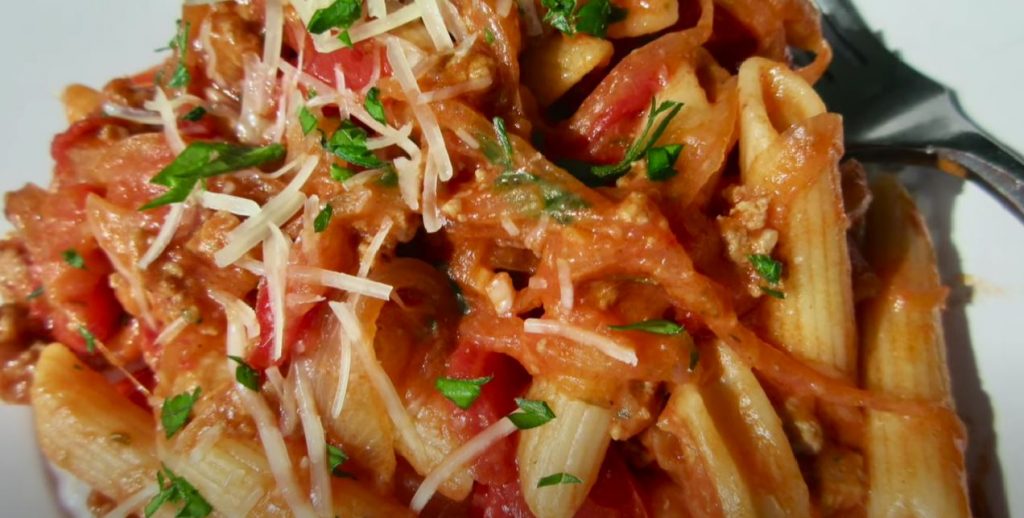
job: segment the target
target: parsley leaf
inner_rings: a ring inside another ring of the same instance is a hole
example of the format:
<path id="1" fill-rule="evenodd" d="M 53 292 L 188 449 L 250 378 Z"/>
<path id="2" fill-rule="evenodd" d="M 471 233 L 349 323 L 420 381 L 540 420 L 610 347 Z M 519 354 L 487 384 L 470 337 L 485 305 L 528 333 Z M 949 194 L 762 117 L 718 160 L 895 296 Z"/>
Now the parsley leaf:
<path id="1" fill-rule="evenodd" d="M 781 279 L 782 273 L 782 266 L 781 262 L 774 260 L 770 256 L 763 254 L 750 254 L 748 259 L 758 275 L 770 284 L 778 284 Z"/>
<path id="2" fill-rule="evenodd" d="M 340 166 L 336 164 L 331 164 L 330 171 L 330 176 L 335 180 L 339 182 L 345 182 L 356 174 L 351 170 L 347 168 Z"/>
<path id="3" fill-rule="evenodd" d="M 658 105 L 653 97 L 645 127 L 639 139 L 629 147 L 623 159 L 617 164 L 592 167 L 592 173 L 599 178 L 617 177 L 627 172 L 634 161 L 647 154 L 654 144 L 664 133 L 672 119 L 676 116 L 683 105 L 674 101 L 664 101 Z M 652 133 L 651 129 L 655 122 L 662 113 L 666 113 Z"/>
<path id="4" fill-rule="evenodd" d="M 563 484 L 578 484 L 582 483 L 582 480 L 571 474 L 563 472 L 559 472 L 542 478 L 538 481 L 537 488 Z"/>
<path id="5" fill-rule="evenodd" d="M 149 181 L 154 184 L 170 187 L 166 193 L 142 206 L 139 210 L 147 210 L 169 204 L 184 201 L 198 182 L 203 179 L 244 169 L 281 159 L 284 155 L 284 147 L 278 143 L 263 147 L 251 147 L 221 142 L 193 142 L 171 163 Z"/>
<path id="6" fill-rule="evenodd" d="M 79 325 L 77 330 L 79 334 L 83 339 L 85 341 L 87 352 L 91 354 L 95 353 L 96 338 L 93 334 L 87 327 L 83 325 Z"/>
<path id="7" fill-rule="evenodd" d="M 183 23 L 178 19 L 177 24 L 178 29 L 173 39 L 169 42 L 168 46 L 178 52 L 178 62 L 175 70 L 167 86 L 173 88 L 182 88 L 188 86 L 191 81 L 191 75 L 188 68 L 185 63 L 188 49 L 188 38 L 191 26 L 190 22 Z"/>
<path id="8" fill-rule="evenodd" d="M 342 449 L 330 444 L 327 444 L 327 452 L 329 469 L 332 475 L 338 477 L 352 477 L 352 473 L 345 472 L 338 469 L 340 467 L 350 458 Z"/>
<path id="9" fill-rule="evenodd" d="M 610 329 L 618 331 L 641 331 L 654 334 L 674 336 L 685 332 L 685 328 L 677 323 L 666 320 L 654 319 L 634 323 L 626 325 L 614 326 L 609 326 Z"/>
<path id="10" fill-rule="evenodd" d="M 65 262 L 66 263 L 74 268 L 83 270 L 86 269 L 84 259 L 75 249 L 68 249 L 62 252 L 62 257 Z"/>
<path id="11" fill-rule="evenodd" d="M 203 106 L 197 106 L 181 117 L 184 120 L 192 122 L 196 122 L 202 119 L 206 115 L 207 111 Z"/>
<path id="12" fill-rule="evenodd" d="M 556 417 L 548 405 L 543 401 L 538 401 L 521 398 L 515 398 L 516 405 L 523 411 L 509 414 L 507 417 L 519 430 L 524 430 L 538 427 L 548 422 Z"/>
<path id="13" fill-rule="evenodd" d="M 175 474 L 163 464 L 162 470 L 157 472 L 158 484 L 160 491 L 147 505 L 144 510 L 145 517 L 150 518 L 166 503 L 178 503 L 182 501 L 183 505 L 176 514 L 176 518 L 204 518 L 212 513 L 213 508 L 192 485 L 183 478 Z"/>
<path id="14" fill-rule="evenodd" d="M 376 87 L 371 87 L 367 92 L 364 102 L 364 106 L 367 111 L 374 119 L 383 124 L 387 125 L 387 120 L 385 115 L 384 108 L 379 96 L 381 91 Z"/>
<path id="15" fill-rule="evenodd" d="M 351 36 L 348 30 L 343 30 L 339 33 L 338 38 L 345 46 L 351 48 L 355 46 L 351 38 Z"/>
<path id="16" fill-rule="evenodd" d="M 480 395 L 482 386 L 491 381 L 492 377 L 486 377 L 471 379 L 463 379 L 443 377 L 436 380 L 435 386 L 442 395 L 463 410 L 469 409 Z"/>
<path id="17" fill-rule="evenodd" d="M 39 286 L 29 294 L 26 298 L 27 302 L 33 300 L 41 296 L 44 292 L 44 288 L 41 286 Z"/>
<path id="18" fill-rule="evenodd" d="M 495 36 L 493 32 L 489 29 L 486 29 L 484 33 L 484 39 L 487 44 L 492 45 L 495 43 Z"/>
<path id="19" fill-rule="evenodd" d="M 366 148 L 367 132 L 347 119 L 331 137 L 327 145 L 331 152 L 350 163 L 367 168 L 378 168 L 383 166 L 383 162 Z"/>
<path id="20" fill-rule="evenodd" d="M 360 18 L 362 4 L 361 0 L 335 0 L 331 5 L 325 8 L 317 10 L 310 19 L 308 27 L 309 32 L 315 34 L 321 34 L 333 28 L 338 28 L 347 29 L 356 21 Z"/>
<path id="21" fill-rule="evenodd" d="M 299 109 L 298 116 L 299 122 L 304 135 L 309 135 L 317 127 L 318 123 L 316 116 L 311 113 L 305 105 Z"/>
<path id="22" fill-rule="evenodd" d="M 774 289 L 764 286 L 759 286 L 761 292 L 767 295 L 780 300 L 785 299 L 785 293 L 779 290 Z"/>
<path id="23" fill-rule="evenodd" d="M 386 187 L 394 187 L 398 185 L 398 174 L 392 166 L 388 165 L 377 180 L 376 183 L 381 186 Z"/>
<path id="24" fill-rule="evenodd" d="M 187 392 L 174 396 L 165 400 L 162 406 L 161 413 L 161 421 L 165 430 L 166 438 L 170 439 L 172 436 L 185 426 L 189 420 L 192 408 L 198 399 L 201 393 L 201 388 L 197 386 L 191 395 Z"/>
<path id="25" fill-rule="evenodd" d="M 512 167 L 513 163 L 513 154 L 514 150 L 507 132 L 504 121 L 501 117 L 494 117 L 493 124 L 498 141 L 500 143 L 503 154 L 503 160 L 502 165 L 508 167 Z"/>
<path id="26" fill-rule="evenodd" d="M 652 148 L 646 151 L 647 169 L 647 175 L 650 180 L 655 181 L 665 181 L 675 176 L 676 172 L 674 166 L 683 148 L 681 144 L 673 144 L 660 147 Z"/>
<path id="27" fill-rule="evenodd" d="M 241 357 L 229 355 L 228 358 L 234 361 L 238 364 L 235 371 L 235 377 L 237 382 L 243 386 L 255 392 L 259 392 L 261 388 L 261 380 L 259 372 L 249 364 Z"/>
<path id="28" fill-rule="evenodd" d="M 626 10 L 614 5 L 608 0 L 591 0 L 577 9 L 577 0 L 542 0 L 542 5 L 548 10 L 544 17 L 545 21 L 560 31 L 568 35 L 573 35 L 579 32 L 602 38 L 606 36 L 608 25 L 625 19 Z"/>
<path id="29" fill-rule="evenodd" d="M 332 205 L 328 203 L 323 207 L 314 220 L 314 233 L 321 233 L 326 230 L 333 216 L 333 209 Z"/>

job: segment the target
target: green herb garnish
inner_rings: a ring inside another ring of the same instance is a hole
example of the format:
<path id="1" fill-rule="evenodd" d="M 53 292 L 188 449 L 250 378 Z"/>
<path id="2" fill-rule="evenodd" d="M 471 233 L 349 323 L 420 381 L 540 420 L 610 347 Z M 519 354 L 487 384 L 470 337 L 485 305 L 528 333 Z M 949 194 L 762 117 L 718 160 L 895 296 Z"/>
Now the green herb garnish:
<path id="1" fill-rule="evenodd" d="M 41 296 L 44 292 L 44 288 L 41 286 L 39 286 L 29 294 L 26 298 L 27 302 L 35 299 Z"/>
<path id="2" fill-rule="evenodd" d="M 379 168 L 385 164 L 367 148 L 367 132 L 347 119 L 331 137 L 327 145 L 331 152 L 350 163 L 367 168 Z"/>
<path id="3" fill-rule="evenodd" d="M 62 252 L 62 257 L 65 263 L 77 269 L 86 269 L 84 259 L 75 249 L 68 249 Z"/>
<path id="4" fill-rule="evenodd" d="M 614 5 L 608 0 L 592 0 L 577 9 L 577 0 L 541 0 L 542 5 L 548 10 L 544 17 L 545 21 L 560 31 L 568 35 L 573 35 L 579 32 L 602 38 L 606 36 L 608 25 L 624 19 L 627 11 Z"/>
<path id="5" fill-rule="evenodd" d="M 346 29 L 348 28 L 361 17 L 361 12 L 362 2 L 359 0 L 335 0 L 331 5 L 325 8 L 317 10 L 310 19 L 308 26 L 309 32 L 315 34 L 321 34 L 333 28 Z"/>
<path id="6" fill-rule="evenodd" d="M 629 147 L 624 157 L 619 163 L 611 165 L 596 166 L 592 168 L 592 173 L 599 178 L 615 177 L 620 176 L 628 171 L 633 162 L 646 155 L 665 131 L 672 119 L 676 116 L 683 105 L 674 101 L 665 101 L 659 104 L 652 98 L 646 124 L 640 138 Z M 653 132 L 651 130 L 658 116 L 663 113 L 667 114 L 662 118 Z"/>
<path id="7" fill-rule="evenodd" d="M 538 401 L 521 398 L 516 398 L 515 401 L 521 412 L 515 412 L 508 415 L 508 419 L 520 430 L 524 430 L 538 427 L 550 421 L 556 417 L 550 407 L 543 401 Z"/>
<path id="8" fill-rule="evenodd" d="M 305 106 L 304 106 L 299 109 L 298 116 L 299 122 L 304 135 L 309 135 L 313 130 L 317 128 L 318 121 L 315 115 Z"/>
<path id="9" fill-rule="evenodd" d="M 471 379 L 463 379 L 443 377 L 437 379 L 435 383 L 435 387 L 443 396 L 462 409 L 468 409 L 474 403 L 481 393 L 482 386 L 491 381 L 493 377 L 486 377 Z"/>
<path id="10" fill-rule="evenodd" d="M 785 293 L 782 291 L 774 289 L 764 286 L 760 286 L 759 288 L 763 294 L 782 300 L 786 298 Z"/>
<path id="11" fill-rule="evenodd" d="M 161 421 L 165 430 L 166 438 L 170 438 L 188 423 L 192 409 L 201 394 L 201 388 L 197 386 L 191 394 L 187 392 L 174 396 L 165 400 L 162 406 L 161 413 Z"/>
<path id="12" fill-rule="evenodd" d="M 169 42 L 168 46 L 178 52 L 178 62 L 174 72 L 167 86 L 173 88 L 182 88 L 188 86 L 191 81 L 191 75 L 186 64 L 186 60 L 188 48 L 188 38 L 190 31 L 191 24 L 188 22 L 182 24 L 181 20 L 177 20 L 177 25 L 178 29 L 173 39 Z"/>
<path id="13" fill-rule="evenodd" d="M 777 284 L 781 280 L 782 272 L 782 266 L 781 262 L 774 260 L 770 256 L 763 254 L 750 254 L 748 259 L 758 275 L 770 284 Z"/>
<path id="14" fill-rule="evenodd" d="M 572 474 L 562 472 L 560 473 L 556 473 L 542 478 L 538 481 L 537 488 L 544 487 L 565 484 L 578 484 L 582 483 L 582 480 Z"/>
<path id="15" fill-rule="evenodd" d="M 314 220 L 314 233 L 321 233 L 327 229 L 333 216 L 333 209 L 332 205 L 328 203 L 323 207 Z"/>
<path id="16" fill-rule="evenodd" d="M 145 517 L 150 518 L 166 503 L 183 503 L 175 518 L 204 518 L 211 514 L 213 508 L 192 485 L 183 478 L 176 475 L 163 464 L 162 470 L 157 472 L 157 478 L 160 491 L 147 505 L 144 510 Z"/>
<path id="17" fill-rule="evenodd" d="M 681 144 L 674 144 L 665 146 L 652 148 L 646 151 L 647 169 L 647 175 L 650 180 L 655 181 L 665 181 L 675 176 L 676 172 L 674 166 L 683 148 Z"/>
<path id="18" fill-rule="evenodd" d="M 376 120 L 382 124 L 387 124 L 387 121 L 382 102 L 379 97 L 380 93 L 379 89 L 376 87 L 371 87 L 367 92 L 364 102 L 364 106 L 368 113 Z"/>
<path id="19" fill-rule="evenodd" d="M 348 30 L 342 30 L 338 36 L 338 40 L 342 42 L 345 46 L 350 48 L 354 47 L 353 40 L 352 42 L 351 36 Z"/>
<path id="20" fill-rule="evenodd" d="M 263 147 L 251 147 L 221 142 L 193 142 L 169 165 L 151 179 L 150 183 L 170 188 L 166 193 L 142 206 L 139 210 L 147 210 L 173 203 L 184 201 L 199 181 L 203 179 L 261 165 L 265 163 L 281 159 L 284 155 L 284 147 L 278 143 Z"/>
<path id="21" fill-rule="evenodd" d="M 347 478 L 352 478 L 352 474 L 339 469 L 349 458 L 347 454 L 340 448 L 327 443 L 327 451 L 328 463 L 330 471 L 333 476 Z"/>
<path id="22" fill-rule="evenodd" d="M 185 114 L 181 119 L 192 122 L 196 122 L 202 119 L 206 115 L 207 111 L 203 106 L 197 106 Z"/>
<path id="23" fill-rule="evenodd" d="M 77 330 L 79 334 L 83 339 L 85 341 L 87 352 L 91 354 L 95 353 L 96 342 L 96 338 L 93 334 L 87 327 L 83 325 L 79 325 Z"/>
<path id="24" fill-rule="evenodd" d="M 331 164 L 330 171 L 330 176 L 335 180 L 342 183 L 346 181 L 355 175 L 353 171 L 347 168 L 340 166 L 336 164 Z"/>
<path id="25" fill-rule="evenodd" d="M 677 323 L 666 320 L 658 319 L 648 320 L 620 326 L 609 326 L 610 329 L 618 331 L 641 331 L 654 334 L 673 336 L 681 334 L 685 332 L 685 328 Z"/>
<path id="26" fill-rule="evenodd" d="M 228 358 L 237 363 L 235 371 L 235 378 L 238 383 L 252 391 L 259 392 L 261 388 L 261 380 L 260 375 L 257 370 L 250 365 L 242 358 L 237 356 L 229 355 Z"/>

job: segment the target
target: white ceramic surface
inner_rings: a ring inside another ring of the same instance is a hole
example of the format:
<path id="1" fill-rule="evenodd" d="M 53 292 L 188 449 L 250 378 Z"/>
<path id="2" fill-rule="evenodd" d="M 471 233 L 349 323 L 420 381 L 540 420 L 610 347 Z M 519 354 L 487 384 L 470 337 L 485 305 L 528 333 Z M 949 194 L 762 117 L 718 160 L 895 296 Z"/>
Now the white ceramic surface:
<path id="1" fill-rule="evenodd" d="M 940 250 L 944 279 L 953 289 L 946 323 L 958 405 L 973 436 L 971 461 L 992 515 L 1007 515 L 1006 503 L 1019 514 L 1024 513 L 1024 495 L 1011 489 L 1024 487 L 1024 449 L 1014 447 L 1010 439 L 1024 435 L 1024 377 L 1024 343 L 1015 325 L 1024 311 L 1024 227 L 979 188 L 922 172 L 905 176 L 919 194 Z M 0 132 L 0 192 L 19 187 L 26 182 L 46 183 L 50 175 L 49 141 L 65 126 L 58 97 L 63 86 L 76 81 L 98 87 L 110 78 L 145 68 L 160 58 L 152 51 L 165 45 L 173 31 L 179 2 L 168 0 L 30 0 L 5 4 L 5 29 L 0 32 L 0 46 L 6 50 L 4 81 L 0 81 L 0 114 L 5 122 Z M 1024 105 L 1018 97 L 1024 74 L 1019 56 L 1024 55 L 1024 3 L 1019 0 L 964 1 L 960 0 L 858 0 L 858 4 L 871 25 L 884 32 L 888 45 L 902 50 L 904 57 L 927 73 L 958 90 L 962 104 L 977 121 L 1008 144 L 1024 152 Z M 30 413 L 26 408 L 0 407 L 0 516 L 58 516 L 32 435 Z"/>

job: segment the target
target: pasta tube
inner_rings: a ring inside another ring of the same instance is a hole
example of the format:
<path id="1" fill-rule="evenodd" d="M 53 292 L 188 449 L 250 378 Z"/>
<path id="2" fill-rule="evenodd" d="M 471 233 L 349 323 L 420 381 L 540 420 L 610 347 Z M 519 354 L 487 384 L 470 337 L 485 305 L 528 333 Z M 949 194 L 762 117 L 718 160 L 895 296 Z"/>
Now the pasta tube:
<path id="1" fill-rule="evenodd" d="M 744 185 L 769 198 L 771 219 L 768 224 L 778 230 L 778 246 L 773 256 L 784 264 L 782 300 L 766 297 L 762 305 L 763 327 L 770 340 L 788 349 L 798 357 L 851 378 L 855 376 L 857 361 L 851 274 L 846 235 L 847 224 L 843 208 L 837 163 L 841 153 L 838 142 L 841 138 L 838 122 L 825 114 L 825 107 L 813 90 L 800 76 L 781 65 L 761 58 L 751 58 L 742 65 L 739 73 L 741 174 Z"/>
<path id="2" fill-rule="evenodd" d="M 517 455 L 523 496 L 532 512 L 539 517 L 572 517 L 583 502 L 596 480 L 610 441 L 611 410 L 575 399 L 559 392 L 554 382 L 535 378 L 528 398 L 546 401 L 557 417 L 543 426 L 522 431 Z M 539 486 L 544 478 L 563 473 L 578 478 L 581 482 Z"/>
<path id="3" fill-rule="evenodd" d="M 952 408 L 940 310 L 945 294 L 937 271 L 935 256 L 927 230 L 908 195 L 893 177 L 882 177 L 872 187 L 874 199 L 867 216 L 866 258 L 882 280 L 882 292 L 866 304 L 862 330 L 866 359 L 865 385 L 870 389 L 902 397 L 928 400 Z M 866 451 L 869 479 L 868 516 L 941 517 L 970 516 L 965 485 L 962 440 L 959 430 L 935 417 L 906 417 L 878 411 L 868 411 Z"/>
<path id="4" fill-rule="evenodd" d="M 115 500 L 124 499 L 152 484 L 159 464 L 156 457 L 154 427 L 151 415 L 129 401 L 99 373 L 85 366 L 66 346 L 54 343 L 44 348 L 39 358 L 31 391 L 38 440 L 46 457 L 57 465 L 73 474 L 99 492 Z"/>

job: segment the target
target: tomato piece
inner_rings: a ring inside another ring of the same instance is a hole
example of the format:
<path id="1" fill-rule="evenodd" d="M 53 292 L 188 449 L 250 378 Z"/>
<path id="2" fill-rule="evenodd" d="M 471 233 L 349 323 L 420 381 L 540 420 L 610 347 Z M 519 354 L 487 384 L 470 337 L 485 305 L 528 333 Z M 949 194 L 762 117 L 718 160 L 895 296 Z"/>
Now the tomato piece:
<path id="1" fill-rule="evenodd" d="M 85 328 L 99 340 L 106 340 L 112 336 L 119 326 L 122 309 L 109 285 L 108 278 L 112 270 L 110 263 L 91 235 L 86 233 L 85 214 L 85 198 L 93 192 L 93 188 L 80 184 L 63 187 L 53 193 L 31 185 L 8 195 L 6 211 L 9 219 L 23 237 L 32 275 L 37 283 L 43 286 L 43 294 L 31 306 L 32 315 L 44 321 L 53 338 L 81 352 L 87 349 L 81 328 Z M 73 250 L 83 260 L 82 269 L 70 264 L 63 256 Z"/>
<path id="2" fill-rule="evenodd" d="M 628 467 L 618 447 L 613 444 L 607 452 L 596 482 L 589 493 L 587 499 L 576 514 L 577 518 L 601 517 L 622 518 L 644 518 L 648 516 L 636 479 Z"/>
<path id="3" fill-rule="evenodd" d="M 344 48 L 328 53 L 317 52 L 311 36 L 300 23 L 290 22 L 285 33 L 286 43 L 297 53 L 301 45 L 303 60 L 299 68 L 303 71 L 336 88 L 335 68 L 339 66 L 344 75 L 347 89 L 360 90 L 368 84 L 376 67 L 380 66 L 380 77 L 391 75 L 390 65 L 387 60 L 384 47 L 369 40 L 360 41 L 351 48 Z"/>
<path id="4" fill-rule="evenodd" d="M 136 386 L 132 380 L 126 378 L 116 383 L 115 388 L 133 403 L 143 409 L 148 411 L 152 410 L 149 404 L 146 394 Z M 147 366 L 137 371 L 132 372 L 132 376 L 144 387 L 148 390 L 152 391 L 155 386 L 155 375 Z"/>
<path id="5" fill-rule="evenodd" d="M 471 496 L 470 517 L 475 518 L 530 518 L 534 516 L 523 497 L 519 481 L 515 481 L 503 484 L 490 486 L 481 484 L 476 485 Z"/>
<path id="6" fill-rule="evenodd" d="M 451 403 L 452 415 L 456 429 L 468 440 L 515 409 L 514 398 L 524 391 L 530 378 L 518 362 L 506 355 L 485 350 L 470 342 L 462 342 L 450 358 L 447 376 L 458 378 L 477 378 L 491 376 L 492 380 L 482 387 L 480 396 L 469 409 L 463 410 Z M 475 478 L 479 483 L 487 485 L 518 482 L 518 471 L 515 465 L 516 438 L 512 436 L 500 441 L 477 459 L 473 467 Z"/>

